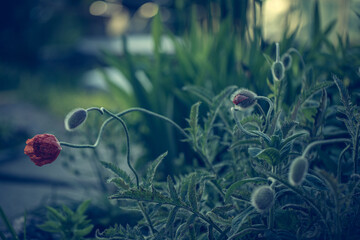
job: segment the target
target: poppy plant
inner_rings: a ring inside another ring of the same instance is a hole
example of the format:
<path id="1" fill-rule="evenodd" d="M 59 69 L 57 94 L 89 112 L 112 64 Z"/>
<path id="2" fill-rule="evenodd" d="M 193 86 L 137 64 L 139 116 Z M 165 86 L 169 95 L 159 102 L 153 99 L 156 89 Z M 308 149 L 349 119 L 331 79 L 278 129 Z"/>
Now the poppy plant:
<path id="1" fill-rule="evenodd" d="M 29 138 L 26 142 L 27 145 L 25 146 L 24 153 L 30 157 L 31 161 L 32 161 L 38 166 L 43 166 L 43 165 L 51 163 L 56 160 L 62 149 L 59 142 L 55 136 L 51 134 L 39 134 L 30 139 Z"/>

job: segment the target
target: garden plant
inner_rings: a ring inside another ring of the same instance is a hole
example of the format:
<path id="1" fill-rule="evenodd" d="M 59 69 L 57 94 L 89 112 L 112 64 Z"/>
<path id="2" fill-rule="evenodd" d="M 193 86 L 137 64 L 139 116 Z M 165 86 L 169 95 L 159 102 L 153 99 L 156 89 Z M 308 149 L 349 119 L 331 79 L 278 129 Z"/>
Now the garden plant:
<path id="1" fill-rule="evenodd" d="M 131 108 L 116 114 L 102 107 L 73 109 L 65 118 L 65 129 L 72 131 L 86 123 L 88 114 L 97 113 L 107 117 L 101 126 L 95 143 L 82 145 L 58 141 L 53 134 L 40 134 L 27 141 L 25 152 L 37 166 L 52 163 L 65 148 L 96 148 L 102 139 L 103 130 L 113 121 L 117 121 L 124 129 L 127 162 L 130 172 L 125 171 L 111 162 L 101 161 L 102 165 L 114 174 L 106 181 L 119 189 L 108 197 L 133 211 L 142 213 L 142 217 L 134 226 L 116 224 L 105 229 L 96 229 L 95 239 L 356 239 L 360 238 L 359 187 L 359 148 L 360 116 L 358 106 L 352 103 L 351 96 L 341 80 L 333 74 L 331 81 L 314 82 L 309 86 L 304 76 L 301 92 L 291 106 L 286 109 L 282 107 L 282 99 L 287 89 L 287 69 L 292 68 L 291 53 L 298 52 L 293 48 L 281 55 L 277 43 L 275 60 L 270 62 L 271 78 L 266 80 L 271 92 L 267 97 L 237 86 L 228 86 L 216 96 L 209 96 L 200 87 L 195 88 L 201 101 L 192 105 L 188 120 L 188 127 L 183 128 L 169 118 L 143 108 Z M 175 128 L 195 152 L 196 167 L 184 175 L 170 176 L 163 180 L 156 178 L 158 167 L 166 157 L 167 151 L 154 160 L 150 160 L 145 174 L 139 175 L 132 164 L 131 141 L 125 117 L 134 112 L 139 112 L 161 120 Z M 62 239 L 83 239 L 94 228 L 90 220 L 86 220 L 85 211 L 89 202 L 85 202 L 74 212 L 65 206 L 60 210 L 48 207 L 49 219 L 38 227 L 46 231 L 61 233 Z M 338 88 L 340 101 L 334 105 L 329 104 L 327 90 L 333 88 Z M 206 104 L 207 114 L 201 115 L 200 108 Z"/>
<path id="2" fill-rule="evenodd" d="M 205 30 L 197 20 L 196 9 L 192 8 L 191 17 L 188 22 L 183 22 L 184 32 L 181 40 L 165 30 L 159 14 L 154 17 L 151 30 L 154 43 L 154 54 L 149 58 L 129 54 L 127 50 L 127 37 L 123 37 L 124 56 L 120 58 L 108 52 L 103 52 L 102 61 L 123 72 L 134 90 L 131 96 L 109 81 L 108 76 L 102 71 L 115 99 L 122 99 L 136 106 L 118 112 L 106 107 L 79 107 L 69 112 L 64 120 L 65 130 L 75 132 L 90 125 L 90 132 L 96 136 L 96 141 L 83 144 L 62 141 L 52 134 L 39 134 L 26 141 L 24 152 L 35 165 L 41 166 L 62 160 L 61 155 L 71 148 L 81 152 L 87 149 L 94 151 L 95 158 L 111 177 L 99 180 L 113 188 L 102 187 L 107 197 L 109 205 L 123 212 L 122 218 L 106 226 L 98 226 L 96 219 L 89 217 L 93 201 L 87 200 L 75 206 L 48 206 L 42 223 L 36 226 L 41 231 L 51 233 L 55 239 L 140 239 L 168 240 L 175 239 L 285 239 L 304 239 L 353 240 L 360 239 L 360 109 L 357 104 L 360 72 L 359 49 L 350 45 L 349 36 L 338 36 L 338 46 L 332 45 L 328 38 L 336 23 L 332 22 L 322 31 L 318 2 L 315 1 L 311 41 L 302 50 L 294 40 L 299 28 L 291 32 L 287 26 L 279 44 L 266 42 L 262 35 L 262 26 L 256 23 L 256 5 L 261 9 L 263 1 L 254 0 L 254 25 L 247 24 L 246 14 L 251 1 L 223 1 L 224 9 L 241 2 L 245 15 L 230 11 L 219 22 Z M 110 129 L 120 136 L 112 144 L 121 151 L 125 149 L 126 167 L 96 152 L 102 142 L 108 141 L 106 133 Z M 0 216 L 13 239 L 26 239 L 26 213 L 22 237 L 18 235 L 0 207 Z M 168 55 L 161 51 L 161 36 L 166 34 L 172 41 L 176 52 Z M 146 151 L 139 160 L 134 152 L 135 137 L 144 139 Z M 141 80 L 139 72 L 149 78 L 151 92 Z M 188 10 L 181 4 L 189 1 L 175 1 L 185 16 Z M 99 128 L 90 124 L 90 115 L 101 122 Z M 4 233 L 0 232 L 0 239 L 7 239 Z M 209 13 L 209 22 L 216 22 Z M 115 131 L 121 126 L 121 134 Z M 140 118 L 131 118 L 134 113 Z M 165 146 L 169 151 L 161 151 Z"/>

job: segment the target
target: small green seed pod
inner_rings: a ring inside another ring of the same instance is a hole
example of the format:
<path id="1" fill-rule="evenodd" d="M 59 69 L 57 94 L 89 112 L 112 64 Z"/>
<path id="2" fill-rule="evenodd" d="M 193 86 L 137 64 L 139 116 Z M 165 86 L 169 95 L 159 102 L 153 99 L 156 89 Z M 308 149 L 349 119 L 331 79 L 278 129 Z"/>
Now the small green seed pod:
<path id="1" fill-rule="evenodd" d="M 262 213 L 270 209 L 274 203 L 275 193 L 273 189 L 271 187 L 267 186 L 260 186 L 254 190 L 251 196 L 251 203 L 255 208 L 258 212 Z"/>
<path id="2" fill-rule="evenodd" d="M 276 62 L 274 62 L 271 68 L 272 74 L 275 81 L 280 81 L 284 78 L 285 74 L 285 69 L 284 64 L 280 61 Z"/>
<path id="3" fill-rule="evenodd" d="M 289 183 L 294 186 L 298 186 L 301 185 L 305 178 L 308 171 L 308 163 L 307 159 L 301 156 L 299 157 L 297 157 L 291 164 L 288 177 L 289 177 Z"/>
<path id="4" fill-rule="evenodd" d="M 285 68 L 285 70 L 289 70 L 291 68 L 292 62 L 292 58 L 290 54 L 286 53 L 284 54 L 283 54 L 281 58 L 281 62 L 282 62 Z"/>
<path id="5" fill-rule="evenodd" d="M 85 109 L 81 108 L 76 108 L 67 114 L 64 121 L 65 127 L 66 130 L 71 131 L 75 130 L 78 127 L 87 120 L 87 112 Z"/>

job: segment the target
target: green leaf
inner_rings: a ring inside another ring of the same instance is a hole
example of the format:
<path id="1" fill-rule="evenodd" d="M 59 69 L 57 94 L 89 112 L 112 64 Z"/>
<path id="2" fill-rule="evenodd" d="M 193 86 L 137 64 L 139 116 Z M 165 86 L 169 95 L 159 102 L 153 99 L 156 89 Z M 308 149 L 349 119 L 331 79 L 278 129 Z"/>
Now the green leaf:
<path id="1" fill-rule="evenodd" d="M 235 142 L 230 146 L 228 150 L 229 150 L 229 151 L 234 149 L 235 148 L 240 147 L 242 145 L 256 144 L 260 145 L 262 143 L 257 139 L 245 139 L 243 140 L 239 140 Z"/>
<path id="2" fill-rule="evenodd" d="M 166 152 L 162 154 L 158 157 L 152 162 L 147 170 L 146 177 L 147 184 L 145 185 L 149 186 L 152 185 L 153 180 L 155 176 L 156 171 L 162 160 L 167 156 L 168 152 L 166 150 Z"/>
<path id="3" fill-rule="evenodd" d="M 190 181 L 190 176 L 188 176 L 183 179 L 182 179 L 181 183 L 180 192 L 180 197 L 182 201 L 185 201 L 186 199 L 186 197 L 188 193 L 188 189 L 189 187 L 188 188 Z"/>
<path id="4" fill-rule="evenodd" d="M 248 150 L 248 152 L 251 157 L 255 157 L 261 150 L 261 148 L 253 147 L 249 147 Z"/>
<path id="5" fill-rule="evenodd" d="M 275 149 L 276 148 L 269 147 L 259 152 L 256 156 L 258 159 L 266 161 L 268 163 L 273 166 L 277 165 L 280 160 L 280 154 L 279 150 Z"/>
<path id="6" fill-rule="evenodd" d="M 101 161 L 99 162 L 106 168 L 110 170 L 114 173 L 119 177 L 123 179 L 125 182 L 131 186 L 132 186 L 132 182 L 130 176 L 123 170 L 118 167 L 114 164 L 109 162 Z"/>
<path id="7" fill-rule="evenodd" d="M 170 176 L 168 174 L 167 180 L 168 188 L 170 195 L 170 196 L 174 201 L 178 201 L 180 200 L 178 195 L 176 191 L 174 183 Z"/>
<path id="8" fill-rule="evenodd" d="M 250 182 L 256 183 L 261 182 L 267 182 L 267 179 L 262 178 L 258 177 L 254 177 L 256 178 L 251 178 L 240 180 L 234 183 L 230 186 L 226 192 L 225 196 L 224 198 L 225 202 L 229 202 L 231 195 L 238 189 L 243 185 Z"/>
<path id="9" fill-rule="evenodd" d="M 144 189 L 137 189 L 131 188 L 133 189 L 125 190 L 125 191 L 114 194 L 109 197 L 111 199 L 131 199 L 140 201 L 144 201 L 163 204 L 172 204 L 172 205 L 176 204 L 180 206 L 181 205 L 182 207 L 183 203 L 176 203 L 170 198 L 162 194 L 157 191 L 152 191 Z"/>
<path id="10" fill-rule="evenodd" d="M 154 50 L 155 54 L 156 54 L 160 52 L 161 44 L 162 26 L 160 12 L 153 17 L 151 28 L 153 41 L 154 41 Z"/>
<path id="11" fill-rule="evenodd" d="M 268 136 L 264 133 L 260 131 L 249 131 L 252 133 L 257 135 L 265 140 L 268 145 L 270 144 L 271 140 L 269 136 Z"/>
<path id="12" fill-rule="evenodd" d="M 318 83 L 312 86 L 304 92 L 304 93 L 301 97 L 301 103 L 303 103 L 314 94 L 321 90 L 325 88 L 327 88 L 333 85 L 334 83 L 330 81 L 323 81 L 325 82 Z"/>
<path id="13" fill-rule="evenodd" d="M 177 212 L 179 208 L 178 207 L 174 207 L 170 212 L 168 217 L 167 220 L 165 228 L 167 230 L 169 230 L 172 226 L 175 220 Z"/>
<path id="14" fill-rule="evenodd" d="M 202 102 L 198 102 L 193 105 L 192 104 L 190 115 L 190 119 L 188 120 L 190 128 L 189 130 L 192 136 L 192 141 L 193 139 L 194 144 L 197 144 L 197 138 L 199 129 L 198 124 L 199 107 L 201 103 Z"/>
<path id="15" fill-rule="evenodd" d="M 197 211 L 198 206 L 197 205 L 196 189 L 195 174 L 191 174 L 193 175 L 191 176 L 188 188 L 188 198 L 190 205 L 194 211 Z"/>
<path id="16" fill-rule="evenodd" d="M 208 212 L 207 215 L 207 216 L 211 218 L 211 220 L 215 222 L 220 224 L 227 225 L 231 224 L 231 219 L 225 219 L 218 215 L 212 212 Z"/>
<path id="17" fill-rule="evenodd" d="M 297 133 L 296 133 L 282 140 L 281 141 L 280 146 L 281 148 L 285 146 L 288 143 L 294 140 L 299 137 L 304 135 L 308 133 L 306 132 L 299 132 Z"/>
<path id="18" fill-rule="evenodd" d="M 13 238 L 17 240 L 18 240 L 17 234 L 16 233 L 14 229 L 4 212 L 2 208 L 0 206 L 0 216 L 1 218 L 5 224 L 7 228 L 10 232 Z"/>
<path id="19" fill-rule="evenodd" d="M 47 221 L 43 224 L 39 225 L 36 226 L 39 228 L 44 231 L 53 233 L 57 233 L 62 231 L 60 222 L 54 221 Z"/>
<path id="20" fill-rule="evenodd" d="M 113 183 L 118 187 L 126 190 L 130 188 L 130 187 L 122 178 L 118 177 L 113 177 L 115 178 L 109 178 L 107 181 L 107 183 Z"/>
<path id="21" fill-rule="evenodd" d="M 74 231 L 74 235 L 79 237 L 83 237 L 89 234 L 92 230 L 94 226 L 92 224 L 82 229 L 77 229 Z"/>
<path id="22" fill-rule="evenodd" d="M 274 62 L 270 56 L 264 53 L 263 54 L 263 55 L 266 61 L 269 65 L 270 66 L 272 66 L 273 62 Z"/>
<path id="23" fill-rule="evenodd" d="M 239 231 L 246 220 L 251 214 L 256 213 L 256 210 L 252 207 L 254 206 L 250 206 L 245 209 L 239 214 L 235 217 L 233 219 L 231 225 L 231 229 L 229 233 L 230 235 L 234 235 L 235 234 Z M 231 239 L 231 236 L 230 237 Z"/>
<path id="24" fill-rule="evenodd" d="M 83 215 L 86 211 L 89 206 L 89 205 L 91 201 L 92 200 L 87 200 L 85 201 L 79 205 L 77 209 L 76 210 L 76 214 L 81 215 Z"/>
<path id="25" fill-rule="evenodd" d="M 59 221 L 61 222 L 65 222 L 66 220 L 65 216 L 63 216 L 60 212 L 53 208 L 49 206 L 46 207 L 49 213 L 53 216 Z"/>

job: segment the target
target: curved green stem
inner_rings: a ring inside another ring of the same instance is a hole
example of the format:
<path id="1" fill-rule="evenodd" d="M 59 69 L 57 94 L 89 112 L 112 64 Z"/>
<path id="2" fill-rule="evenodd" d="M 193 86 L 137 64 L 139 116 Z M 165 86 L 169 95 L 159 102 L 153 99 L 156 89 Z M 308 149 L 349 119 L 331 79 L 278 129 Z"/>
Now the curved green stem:
<path id="1" fill-rule="evenodd" d="M 270 118 L 271 114 L 273 110 L 274 106 L 273 102 L 268 98 L 263 96 L 257 96 L 256 99 L 259 99 L 267 101 L 269 105 L 269 109 L 268 109 L 266 117 L 265 128 L 264 132 L 266 131 Z"/>
<path id="2" fill-rule="evenodd" d="M 96 148 L 98 145 L 101 139 L 101 137 L 105 127 L 113 120 L 115 119 L 119 121 L 122 125 L 124 129 L 126 137 L 127 145 L 127 163 L 130 169 L 134 174 L 136 179 L 137 186 L 139 189 L 139 179 L 137 174 L 135 170 L 132 166 L 130 160 L 130 142 L 128 130 L 125 123 L 120 117 L 120 116 L 114 114 L 110 112 L 104 108 L 97 108 L 93 107 L 95 108 L 90 108 L 86 110 L 89 111 L 95 110 L 103 114 L 104 112 L 111 116 L 111 117 L 104 121 L 100 128 L 97 138 L 94 144 L 76 144 L 64 142 L 60 142 L 60 145 L 68 147 L 77 148 Z"/>
<path id="3" fill-rule="evenodd" d="M 306 147 L 302 155 L 302 157 L 306 157 L 306 156 L 311 149 L 313 147 L 317 145 L 328 144 L 340 142 L 344 142 L 351 143 L 351 140 L 344 138 L 341 138 L 337 139 L 332 139 L 317 141 L 313 142 Z"/>
<path id="4" fill-rule="evenodd" d="M 274 44 L 276 45 L 276 62 L 279 62 L 280 60 L 280 50 L 279 43 Z"/>
<path id="5" fill-rule="evenodd" d="M 231 111 L 233 114 L 233 116 L 237 125 L 239 129 L 247 135 L 250 136 L 254 137 L 258 137 L 259 136 L 248 131 L 243 127 L 236 114 L 235 111 L 239 111 L 239 110 L 233 107 L 232 106 Z"/>
<path id="6" fill-rule="evenodd" d="M 122 119 L 104 108 L 101 108 L 103 111 L 112 117 L 120 122 L 124 129 L 126 137 L 127 147 L 127 163 L 129 167 L 134 174 L 136 178 L 136 182 L 138 189 L 139 187 L 139 179 L 137 174 L 130 161 L 130 140 L 128 131 L 127 127 L 125 123 Z"/>

